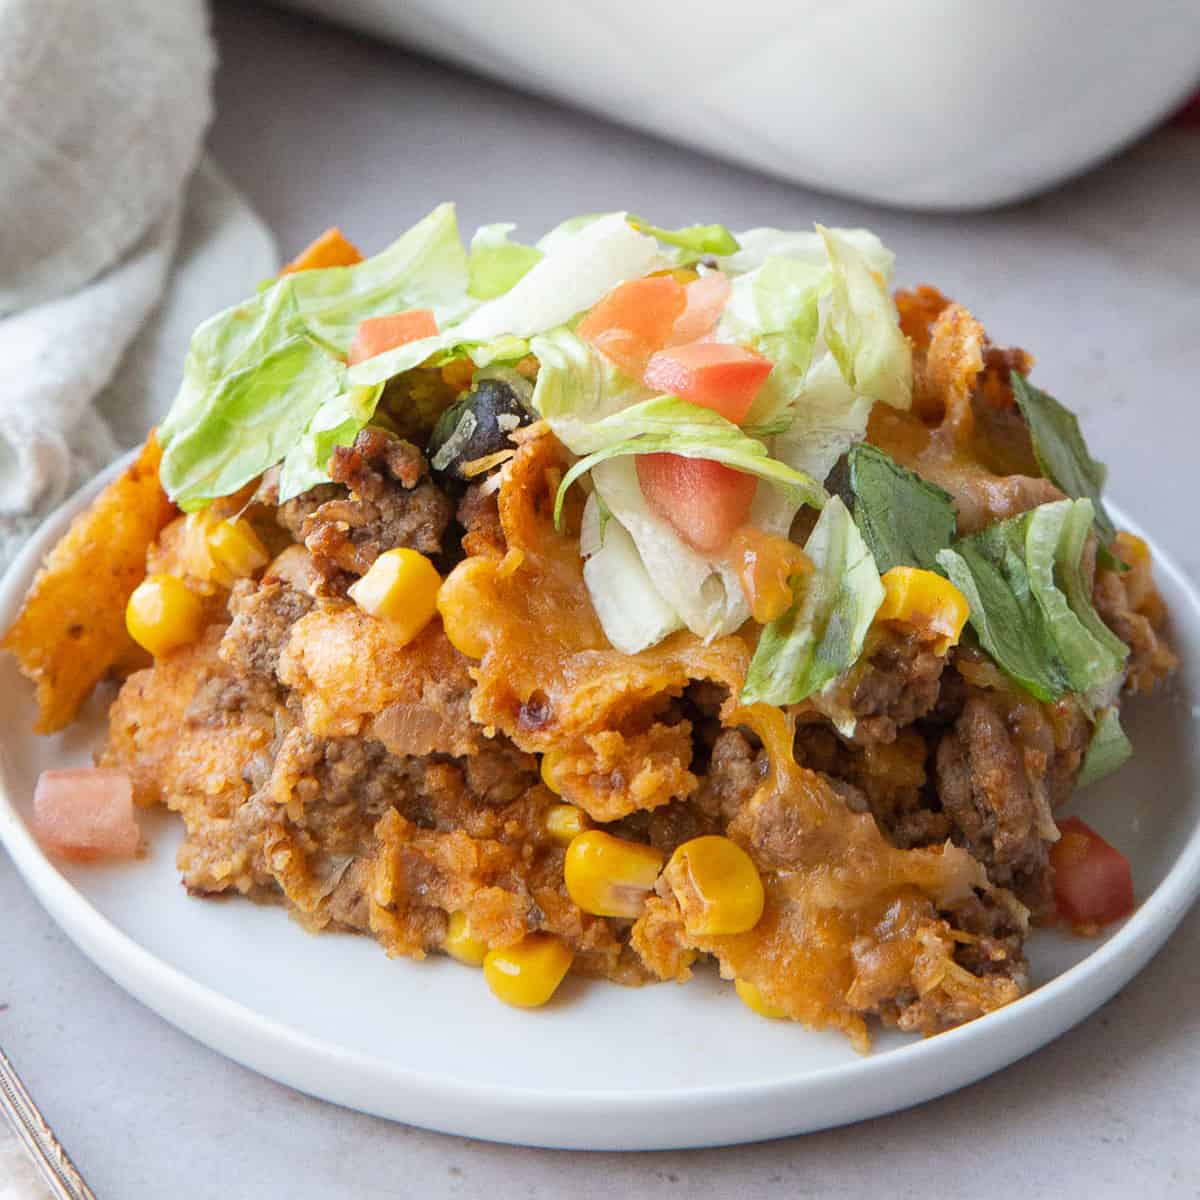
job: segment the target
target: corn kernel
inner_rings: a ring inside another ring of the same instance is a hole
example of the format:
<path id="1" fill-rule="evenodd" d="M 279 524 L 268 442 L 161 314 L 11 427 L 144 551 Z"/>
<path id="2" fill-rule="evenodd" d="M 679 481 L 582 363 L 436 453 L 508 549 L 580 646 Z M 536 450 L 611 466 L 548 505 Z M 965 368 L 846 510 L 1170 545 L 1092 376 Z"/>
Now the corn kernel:
<path id="1" fill-rule="evenodd" d="M 785 1011 L 769 1003 L 764 997 L 760 989 L 749 980 L 735 979 L 734 984 L 737 994 L 748 1008 L 761 1016 L 772 1019 L 784 1019 L 788 1016 Z"/>
<path id="2" fill-rule="evenodd" d="M 569 845 L 574 838 L 587 831 L 589 827 L 587 818 L 583 812 L 573 804 L 563 803 L 549 806 L 544 816 L 544 829 L 549 838 L 565 846 Z"/>
<path id="3" fill-rule="evenodd" d="M 652 889 L 662 869 L 663 854 L 652 846 L 620 839 L 598 830 L 592 830 L 577 835 L 568 847 L 564 864 L 564 877 L 568 893 L 579 908 L 593 915 L 613 917 L 637 917 L 641 912 L 646 894 Z"/>
<path id="4" fill-rule="evenodd" d="M 467 914 L 462 911 L 456 911 L 450 915 L 443 948 L 448 955 L 467 965 L 478 966 L 484 962 L 488 950 L 487 943 L 472 935 Z"/>
<path id="5" fill-rule="evenodd" d="M 486 635 L 490 625 L 485 621 L 481 621 L 477 601 L 477 586 L 485 579 L 490 579 L 495 561 L 485 556 L 471 556 L 462 562 L 450 573 L 438 592 L 437 606 L 446 636 L 454 648 L 467 657 L 480 660 L 488 652 L 489 642 Z"/>
<path id="6" fill-rule="evenodd" d="M 243 518 L 212 521 L 205 532 L 205 540 L 214 565 L 217 581 L 228 585 L 237 579 L 250 577 L 266 566 L 270 559 L 270 555 L 250 524 Z"/>
<path id="7" fill-rule="evenodd" d="M 413 549 L 397 548 L 385 552 L 378 557 L 365 575 L 348 589 L 348 594 L 362 610 L 385 621 L 396 641 L 404 645 L 414 639 L 429 622 L 437 610 L 437 597 L 441 582 L 440 576 L 428 558 Z"/>
<path id="8" fill-rule="evenodd" d="M 556 769 L 562 757 L 562 753 L 558 751 L 548 751 L 542 755 L 540 766 L 540 777 L 545 786 L 556 795 L 562 795 L 561 788 L 556 781 L 555 774 Z"/>
<path id="9" fill-rule="evenodd" d="M 483 961 L 484 975 L 490 989 L 497 998 L 512 1006 L 526 1008 L 542 1006 L 551 998 L 570 968 L 574 956 L 573 951 L 558 939 L 549 934 L 532 933 L 514 945 L 488 951 Z"/>
<path id="10" fill-rule="evenodd" d="M 135 641 L 157 658 L 180 646 L 191 643 L 199 637 L 203 627 L 203 601 L 179 579 L 169 574 L 156 574 L 148 577 L 139 584 L 130 597 L 126 609 L 126 628 Z"/>
<path id="11" fill-rule="evenodd" d="M 692 839 L 677 848 L 666 868 L 665 876 L 679 904 L 687 931 L 694 935 L 721 935 L 741 933 L 753 928 L 761 917 L 765 901 L 763 886 L 757 868 L 747 853 L 729 838 L 712 835 Z"/>
<path id="12" fill-rule="evenodd" d="M 896 566 L 881 576 L 886 595 L 876 615 L 876 621 L 889 621 L 915 630 L 932 640 L 935 653 L 943 654 L 958 641 L 970 611 L 967 599 L 950 581 L 933 572 L 908 566 Z"/>

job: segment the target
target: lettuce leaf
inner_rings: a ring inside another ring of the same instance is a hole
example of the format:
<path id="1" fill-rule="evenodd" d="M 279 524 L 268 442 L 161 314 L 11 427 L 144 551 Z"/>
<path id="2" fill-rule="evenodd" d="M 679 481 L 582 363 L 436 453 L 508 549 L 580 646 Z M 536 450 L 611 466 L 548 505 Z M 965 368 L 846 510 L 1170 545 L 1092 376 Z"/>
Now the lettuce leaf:
<path id="1" fill-rule="evenodd" d="M 741 247 L 737 252 L 721 259 L 720 268 L 732 273 L 749 272 L 761 266 L 772 256 L 797 260 L 818 269 L 827 265 L 827 251 L 821 235 L 813 230 L 789 231 L 766 227 L 760 227 L 734 234 Z M 834 227 L 831 232 L 856 250 L 865 259 L 870 270 L 878 276 L 885 288 L 890 285 L 896 256 L 870 230 Z"/>
<path id="2" fill-rule="evenodd" d="M 952 498 L 944 490 L 897 463 L 883 451 L 870 444 L 861 443 L 851 448 L 847 456 L 847 471 L 855 521 L 882 574 L 899 564 L 938 571 L 937 553 L 951 544 L 955 533 L 956 518 Z"/>
<path id="3" fill-rule="evenodd" d="M 537 248 L 509 241 L 507 236 L 516 226 L 510 223 L 497 223 L 480 227 L 472 239 L 468 263 L 468 294 L 478 299 L 489 300 L 505 293 L 545 256 Z"/>
<path id="4" fill-rule="evenodd" d="M 586 454 L 599 447 L 590 426 L 601 420 L 654 395 L 639 382 L 624 375 L 604 356 L 597 353 L 570 329 L 563 327 L 530 339 L 530 350 L 538 359 L 539 369 L 531 403 L 535 411 L 548 422 L 556 435 L 574 454 Z"/>
<path id="5" fill-rule="evenodd" d="M 715 414 L 669 397 L 670 406 L 641 407 L 656 398 L 639 383 L 627 378 L 569 329 L 563 328 L 530 340 L 540 364 L 532 405 L 569 449 L 582 456 L 604 451 L 599 457 L 577 468 L 579 473 L 592 467 L 591 481 L 598 504 L 630 535 L 656 593 L 691 631 L 706 639 L 735 631 L 750 616 L 735 572 L 729 564 L 708 558 L 684 544 L 667 521 L 649 510 L 641 491 L 632 455 L 653 448 L 649 436 L 679 452 L 688 436 L 700 438 L 706 448 L 724 436 L 732 447 L 751 457 L 760 470 L 782 473 L 789 486 L 795 482 L 795 473 L 781 463 L 772 468 L 764 447 Z M 749 518 L 756 527 L 785 536 L 800 501 L 790 486 L 757 489 Z M 600 617 L 613 644 L 633 644 L 617 624 L 609 630 L 607 614 L 619 614 L 623 600 L 605 593 L 619 589 L 631 576 L 607 576 L 598 568 L 589 568 L 586 575 Z M 581 548 L 586 556 L 595 549 L 586 541 Z"/>
<path id="6" fill-rule="evenodd" d="M 335 447 L 352 445 L 358 433 L 370 422 L 384 386 L 379 384 L 369 387 L 353 387 L 326 402 L 313 414 L 302 437 L 291 449 L 283 460 L 279 481 L 279 502 L 283 503 L 319 484 L 329 481 L 328 466 Z"/>
<path id="7" fill-rule="evenodd" d="M 1092 735 L 1075 783 L 1076 788 L 1085 787 L 1114 772 L 1130 758 L 1133 752 L 1131 744 L 1120 723 L 1118 708 L 1114 705 L 1102 710 L 1097 714 Z"/>
<path id="8" fill-rule="evenodd" d="M 1085 545 L 1095 514 L 1089 499 L 1042 505 L 1030 516 L 1026 544 L 1026 559 L 1030 580 L 1047 616 L 1056 645 L 1066 669 L 1071 690 L 1080 694 L 1101 690 L 1120 676 L 1130 650 L 1106 625 L 1092 605 L 1089 582 L 1085 579 L 1082 566 Z"/>
<path id="9" fill-rule="evenodd" d="M 832 355 L 826 351 L 813 364 L 804 380 L 803 389 L 792 409 L 788 428 L 771 442 L 774 455 L 790 466 L 823 481 L 848 448 L 864 436 L 873 402 L 870 398 L 856 396 L 847 383 Z"/>
<path id="10" fill-rule="evenodd" d="M 587 448 L 586 456 L 572 466 L 560 484 L 555 507 L 555 520 L 557 525 L 566 493 L 577 478 L 613 457 L 662 452 L 715 461 L 765 480 L 784 490 L 795 505 L 806 503 L 819 508 L 825 501 L 824 489 L 811 477 L 771 457 L 763 443 L 747 436 L 735 425 L 713 411 L 670 396 L 658 396 L 622 410 L 584 427 L 583 443 Z"/>
<path id="11" fill-rule="evenodd" d="M 809 234 L 762 230 L 747 233 L 745 250 L 723 261 L 727 269 L 742 260 L 751 269 L 734 277 L 730 300 L 717 332 L 721 340 L 751 344 L 776 364 L 746 419 L 747 433 L 762 437 L 778 434 L 772 453 L 794 467 L 822 480 L 845 451 L 864 436 L 871 406 L 878 398 L 905 408 L 911 396 L 911 350 L 899 329 L 897 314 L 885 291 L 893 257 L 874 235 L 861 231 L 836 231 L 820 230 Z"/>
<path id="12" fill-rule="evenodd" d="M 180 390 L 158 433 L 165 450 L 160 472 L 166 492 L 187 511 L 234 491 L 292 451 L 317 411 L 349 389 L 343 357 L 362 319 L 414 307 L 432 308 L 440 323 L 451 323 L 474 305 L 466 295 L 467 259 L 459 238 L 453 205 L 440 206 L 381 253 L 354 266 L 317 269 L 285 275 L 244 302 L 203 322 L 191 339 Z"/>
<path id="13" fill-rule="evenodd" d="M 737 238 L 724 226 L 717 224 L 702 225 L 698 224 L 672 230 L 651 225 L 642 219 L 629 214 L 626 219 L 635 230 L 653 237 L 659 241 L 685 250 L 693 259 L 710 256 L 727 256 L 736 253 L 740 248 Z"/>
<path id="14" fill-rule="evenodd" d="M 1019 372 L 1010 374 L 1013 393 L 1031 436 L 1035 456 L 1044 475 L 1069 497 L 1090 500 L 1094 508 L 1096 529 L 1102 544 L 1107 547 L 1115 535 L 1115 528 L 1103 504 L 1102 494 L 1107 474 L 1107 467 L 1090 456 L 1076 416 L 1051 396 L 1030 384 Z"/>
<path id="15" fill-rule="evenodd" d="M 684 543 L 671 525 L 648 507 L 639 483 L 634 458 L 621 456 L 598 464 L 589 478 L 598 504 L 610 512 L 609 529 L 618 522 L 631 536 L 655 590 L 692 633 L 707 640 L 736 632 L 751 616 L 734 566 L 723 557 L 709 558 Z M 751 524 L 764 531 L 786 537 L 795 508 L 777 488 L 760 487 L 756 491 L 749 518 Z M 591 586 L 596 592 L 619 589 L 621 580 L 592 573 Z M 603 599 L 598 611 L 605 612 Z"/>
<path id="16" fill-rule="evenodd" d="M 185 511 L 195 511 L 215 498 L 230 494 L 282 459 L 300 439 L 313 416 L 346 387 L 346 369 L 313 341 L 296 335 L 270 349 L 258 362 L 227 375 L 212 389 L 210 406 L 196 425 L 174 435 L 160 465 L 160 476 L 165 492 Z"/>
<path id="17" fill-rule="evenodd" d="M 282 277 L 278 286 L 291 286 L 309 335 L 344 356 L 363 318 L 417 308 L 431 308 L 441 329 L 459 320 L 476 305 L 467 295 L 468 261 L 459 236 L 454 205 L 443 204 L 380 253 L 353 266 L 308 270 Z"/>
<path id="18" fill-rule="evenodd" d="M 806 579 L 804 591 L 786 614 L 764 627 L 741 694 L 742 703 L 793 704 L 818 691 L 859 659 L 869 626 L 885 595 L 871 554 L 842 499 L 834 497 L 828 501 L 804 548 L 815 568 Z"/>
<path id="19" fill-rule="evenodd" d="M 587 213 L 565 219 L 549 231 L 536 243 L 536 247 L 545 255 L 559 252 L 565 244 L 571 241 L 591 225 L 603 218 L 613 215 L 609 213 Z"/>
<path id="20" fill-rule="evenodd" d="M 1094 514 L 1089 500 L 1064 500 L 1039 507 L 960 540 L 937 555 L 938 564 L 967 598 L 971 609 L 970 622 L 984 647 L 1004 672 L 1040 700 L 1056 700 L 1071 692 L 1082 693 L 1108 685 L 1122 670 L 1128 650 L 1102 623 L 1091 604 L 1082 570 L 1083 545 Z"/>
<path id="21" fill-rule="evenodd" d="M 544 257 L 503 294 L 476 309 L 458 326 L 457 337 L 460 341 L 491 341 L 504 335 L 527 337 L 565 325 L 621 282 L 647 274 L 663 263 L 656 240 L 632 229 L 622 213 L 610 213 L 596 219 L 571 236 L 563 236 L 542 247 Z"/>
<path id="22" fill-rule="evenodd" d="M 832 293 L 828 315 L 821 331 L 848 384 L 856 394 L 905 410 L 911 406 L 912 380 L 911 346 L 900 330 L 894 305 L 887 293 L 885 283 L 872 268 L 866 256 L 847 239 L 824 227 L 818 226 L 832 269 Z"/>
<path id="23" fill-rule="evenodd" d="M 585 556 L 584 579 L 595 610 L 608 639 L 618 650 L 631 655 L 655 644 L 684 625 L 682 618 L 663 597 L 652 581 L 632 536 L 619 521 L 614 519 L 606 503 L 594 492 L 589 498 L 585 509 L 581 534 L 581 551 Z"/>
<path id="24" fill-rule="evenodd" d="M 760 436 L 786 431 L 793 422 L 797 397 L 802 392 L 819 332 L 819 299 L 831 284 L 828 269 L 776 256 L 751 272 L 732 279 L 730 297 L 717 331 L 720 340 L 750 345 L 774 363 L 773 369 L 743 423 Z"/>

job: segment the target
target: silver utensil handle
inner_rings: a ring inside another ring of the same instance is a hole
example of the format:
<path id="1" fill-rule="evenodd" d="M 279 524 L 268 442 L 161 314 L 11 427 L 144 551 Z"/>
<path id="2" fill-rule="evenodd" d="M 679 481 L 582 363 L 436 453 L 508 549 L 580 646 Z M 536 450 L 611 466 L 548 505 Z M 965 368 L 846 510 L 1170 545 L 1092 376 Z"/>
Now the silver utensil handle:
<path id="1" fill-rule="evenodd" d="M 0 1048 L 0 1107 L 9 1118 L 22 1142 L 30 1154 L 55 1200 L 96 1200 L 94 1195 L 55 1136 L 4 1052 Z"/>

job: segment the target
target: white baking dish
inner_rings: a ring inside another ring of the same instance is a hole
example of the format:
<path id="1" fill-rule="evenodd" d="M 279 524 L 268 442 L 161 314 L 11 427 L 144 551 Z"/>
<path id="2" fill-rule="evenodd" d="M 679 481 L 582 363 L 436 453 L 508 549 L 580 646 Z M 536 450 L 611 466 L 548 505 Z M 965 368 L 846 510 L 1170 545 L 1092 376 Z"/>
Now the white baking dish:
<path id="1" fill-rule="evenodd" d="M 866 0 L 639 0 L 281 0 L 292 7 L 415 47 L 514 86 L 547 94 L 626 123 L 800 183 L 887 204 L 930 209 L 980 208 L 1018 199 L 1046 188 L 1117 150 L 1181 102 L 1200 77 L 1200 0 Z"/>

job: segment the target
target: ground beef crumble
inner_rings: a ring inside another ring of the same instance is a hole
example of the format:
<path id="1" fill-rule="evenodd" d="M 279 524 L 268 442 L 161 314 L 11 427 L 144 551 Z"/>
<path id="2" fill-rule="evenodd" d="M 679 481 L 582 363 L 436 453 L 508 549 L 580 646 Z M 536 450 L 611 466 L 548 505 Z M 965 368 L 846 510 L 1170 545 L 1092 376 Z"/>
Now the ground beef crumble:
<path id="1" fill-rule="evenodd" d="M 374 427 L 361 431 L 352 446 L 336 448 L 330 466 L 331 484 L 321 485 L 281 506 L 278 521 L 307 547 L 327 592 L 341 592 L 354 576 L 362 576 L 382 552 L 399 547 L 410 547 L 432 558 L 441 555 L 443 535 L 454 511 L 452 501 L 431 478 L 423 453 L 412 444 Z"/>
<path id="2" fill-rule="evenodd" d="M 310 596 L 281 581 L 266 581 L 257 587 L 249 581 L 240 581 L 231 592 L 229 606 L 232 620 L 223 638 L 219 652 L 221 659 L 236 673 L 262 683 L 276 685 L 279 658 L 293 624 L 312 609 L 314 602 Z"/>
<path id="3" fill-rule="evenodd" d="M 951 731 L 939 741 L 936 753 L 937 794 L 943 810 L 952 820 L 954 833 L 987 868 L 992 881 L 1011 888 L 1036 913 L 1047 914 L 1052 902 L 1052 878 L 1048 862 L 1048 835 L 1055 829 L 1044 798 L 1030 780 L 1018 741 L 1009 729 L 1003 713 L 983 696 L 971 696 Z"/>

